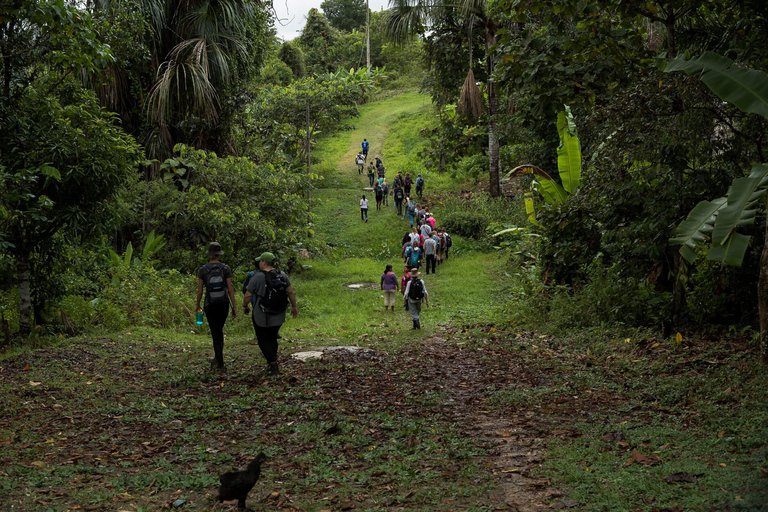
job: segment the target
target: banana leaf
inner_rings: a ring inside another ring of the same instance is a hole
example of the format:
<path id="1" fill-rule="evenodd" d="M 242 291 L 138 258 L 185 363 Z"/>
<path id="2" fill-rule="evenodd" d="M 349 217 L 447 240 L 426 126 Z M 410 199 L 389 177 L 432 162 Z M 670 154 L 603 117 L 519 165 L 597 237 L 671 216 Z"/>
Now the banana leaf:
<path id="1" fill-rule="evenodd" d="M 536 190 L 541 193 L 545 201 L 549 204 L 562 204 L 567 200 L 568 196 L 567 192 L 558 184 L 554 181 L 540 177 L 538 177 L 536 184 Z"/>
<path id="2" fill-rule="evenodd" d="M 693 263 L 697 257 L 696 249 L 699 243 L 704 242 L 709 234 L 714 230 L 713 226 L 721 209 L 725 207 L 726 203 L 726 198 L 719 198 L 712 201 L 702 201 L 695 206 L 686 219 L 679 224 L 676 230 L 676 236 L 669 241 L 673 244 L 681 244 L 680 254 L 690 263 Z"/>
<path id="3" fill-rule="evenodd" d="M 750 225 L 755 223 L 757 201 L 767 193 L 765 189 L 758 189 L 762 178 L 758 177 L 735 178 L 730 188 L 727 197 L 727 206 L 721 210 L 715 223 L 712 235 L 713 246 L 725 245 L 728 238 L 738 226 Z"/>
<path id="4" fill-rule="evenodd" d="M 714 246 L 707 252 L 707 260 L 716 261 L 735 266 L 741 266 L 751 237 L 737 233 L 733 233 L 728 239 L 725 245 Z"/>
<path id="5" fill-rule="evenodd" d="M 758 114 L 768 118 L 768 74 L 762 71 L 739 67 L 731 60 L 713 52 L 706 52 L 697 59 L 689 60 L 682 56 L 669 60 L 664 72 L 683 71 L 689 75 L 701 74 L 701 78 L 710 89 L 722 99 L 735 105 L 744 112 L 749 112 Z"/>
<path id="6" fill-rule="evenodd" d="M 563 185 L 563 189 L 569 193 L 573 193 L 580 183 L 581 165 L 581 155 L 579 142 L 576 127 L 571 114 L 570 110 L 567 106 L 565 112 L 558 113 L 557 126 L 560 139 L 560 144 L 557 150 L 557 155 L 558 171 Z"/>
<path id="7" fill-rule="evenodd" d="M 528 221 L 535 225 L 540 226 L 536 218 L 535 205 L 532 192 L 524 192 L 524 199 L 525 205 Z"/>

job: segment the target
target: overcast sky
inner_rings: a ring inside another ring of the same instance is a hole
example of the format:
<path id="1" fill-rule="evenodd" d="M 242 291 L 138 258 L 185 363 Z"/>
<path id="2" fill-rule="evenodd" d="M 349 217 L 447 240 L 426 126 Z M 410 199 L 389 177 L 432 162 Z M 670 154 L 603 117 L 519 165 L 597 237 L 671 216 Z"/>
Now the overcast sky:
<path id="1" fill-rule="evenodd" d="M 306 22 L 306 16 L 310 9 L 314 7 L 321 11 L 320 6 L 323 0 L 274 0 L 273 5 L 280 20 L 275 22 L 275 26 L 278 36 L 287 41 L 298 37 Z M 388 7 L 388 0 L 369 0 L 369 6 L 372 11 L 379 11 Z"/>

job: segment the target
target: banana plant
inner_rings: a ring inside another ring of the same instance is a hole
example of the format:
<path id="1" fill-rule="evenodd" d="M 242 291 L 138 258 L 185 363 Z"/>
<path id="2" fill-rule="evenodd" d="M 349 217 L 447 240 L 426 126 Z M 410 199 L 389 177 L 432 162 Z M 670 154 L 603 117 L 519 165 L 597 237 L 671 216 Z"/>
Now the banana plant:
<path id="1" fill-rule="evenodd" d="M 552 177 L 540 168 L 531 164 L 520 165 L 507 174 L 506 180 L 525 174 L 531 174 L 535 176 L 532 186 L 533 190 L 539 193 L 547 204 L 563 204 L 581 183 L 581 150 L 576 126 L 570 108 L 566 105 L 564 111 L 558 113 L 557 126 L 560 142 L 557 151 L 558 172 L 562 182 L 562 186 L 555 181 Z M 536 216 L 536 211 L 533 192 L 526 192 L 524 196 L 528 220 L 535 225 L 539 225 Z"/>
<path id="2" fill-rule="evenodd" d="M 751 237 L 738 232 L 737 228 L 755 223 L 759 200 L 765 199 L 768 188 L 768 163 L 753 165 L 749 177 L 735 178 L 725 197 L 714 200 L 700 202 L 677 227 L 676 236 L 669 242 L 681 245 L 681 255 L 690 263 L 696 260 L 700 252 L 706 252 L 707 259 L 739 267 L 743 262 Z M 696 60 L 683 55 L 670 60 L 665 67 L 665 72 L 683 71 L 690 76 L 698 76 L 720 98 L 731 103 L 744 112 L 761 115 L 768 120 L 768 74 L 759 70 L 750 69 L 737 65 L 734 61 L 712 52 L 706 52 Z M 762 252 L 758 282 L 758 299 L 761 337 L 761 355 L 764 362 L 768 364 L 768 235 Z"/>

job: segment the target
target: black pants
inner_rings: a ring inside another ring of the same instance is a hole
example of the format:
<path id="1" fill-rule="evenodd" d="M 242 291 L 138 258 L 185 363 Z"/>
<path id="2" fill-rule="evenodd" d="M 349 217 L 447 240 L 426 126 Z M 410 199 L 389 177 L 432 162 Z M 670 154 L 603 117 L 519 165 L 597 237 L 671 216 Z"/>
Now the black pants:
<path id="1" fill-rule="evenodd" d="M 430 265 L 431 267 L 433 275 L 435 273 L 436 263 L 436 259 L 435 255 L 426 255 L 426 274 L 430 274 Z"/>
<path id="2" fill-rule="evenodd" d="M 271 327 L 264 327 L 256 326 L 256 335 L 258 340 L 258 344 L 268 364 L 277 362 L 278 345 L 277 338 L 281 325 Z"/>
<path id="3" fill-rule="evenodd" d="M 207 318 L 212 337 L 216 363 L 218 367 L 224 367 L 223 356 L 223 341 L 224 343 L 223 328 L 228 316 L 230 307 L 229 302 L 224 303 L 212 304 L 205 306 L 205 314 Z"/>

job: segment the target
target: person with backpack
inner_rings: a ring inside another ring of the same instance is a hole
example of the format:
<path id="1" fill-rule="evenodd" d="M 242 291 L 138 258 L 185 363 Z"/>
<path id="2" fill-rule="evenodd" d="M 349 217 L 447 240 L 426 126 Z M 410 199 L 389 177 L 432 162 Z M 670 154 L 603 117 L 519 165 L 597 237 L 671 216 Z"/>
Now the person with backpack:
<path id="1" fill-rule="evenodd" d="M 368 167 L 367 174 L 369 181 L 370 188 L 374 186 L 375 172 L 375 168 L 373 163 L 371 162 Z"/>
<path id="2" fill-rule="evenodd" d="M 440 228 L 443 235 L 445 241 L 445 245 L 443 251 L 443 257 L 447 262 L 449 251 L 452 245 L 452 241 L 450 235 L 446 232 L 444 228 Z"/>
<path id="3" fill-rule="evenodd" d="M 411 200 L 410 197 L 406 197 L 406 201 L 405 206 L 403 218 L 407 215 L 409 219 L 410 225 L 412 227 L 414 227 L 414 221 L 416 214 L 417 210 L 416 206 L 416 202 Z"/>
<path id="4" fill-rule="evenodd" d="M 398 216 L 401 216 L 403 207 L 404 193 L 402 187 L 395 184 L 393 193 L 394 205 Z"/>
<path id="5" fill-rule="evenodd" d="M 433 232 L 433 238 L 435 238 L 437 245 L 436 257 L 438 265 L 441 265 L 443 260 L 445 248 L 445 238 L 441 227 Z"/>
<path id="6" fill-rule="evenodd" d="M 378 184 L 374 187 L 374 191 L 376 200 L 376 209 L 379 210 L 381 209 L 381 204 L 383 200 L 383 192 L 382 187 Z"/>
<path id="7" fill-rule="evenodd" d="M 362 199 L 360 201 L 360 205 L 361 221 L 366 222 L 368 222 L 368 200 L 367 200 L 365 195 L 362 195 Z"/>
<path id="8" fill-rule="evenodd" d="M 395 294 L 399 289 L 398 279 L 392 268 L 392 264 L 387 264 L 385 270 L 381 277 L 380 286 L 384 293 L 385 305 L 385 313 L 391 306 L 391 310 L 394 314 L 395 306 Z"/>
<path id="9" fill-rule="evenodd" d="M 237 315 L 237 311 L 232 283 L 232 273 L 229 266 L 220 262 L 219 259 L 223 252 L 220 244 L 216 242 L 210 242 L 207 252 L 210 261 L 197 270 L 198 284 L 196 307 L 196 311 L 200 311 L 200 307 L 204 287 L 205 289 L 204 311 L 207 318 L 212 338 L 214 351 L 214 358 L 212 362 L 218 371 L 226 371 L 223 356 L 223 345 L 224 339 L 223 330 L 230 308 L 234 319 Z"/>
<path id="10" fill-rule="evenodd" d="M 361 144 L 362 149 L 362 153 L 364 156 L 367 161 L 367 157 L 369 149 L 369 143 L 366 138 L 364 138 Z"/>
<path id="11" fill-rule="evenodd" d="M 358 153 L 356 156 L 355 161 L 358 168 L 359 175 L 362 175 L 364 167 L 365 162 L 365 158 L 362 153 Z"/>
<path id="12" fill-rule="evenodd" d="M 403 269 L 403 274 L 401 278 L 400 289 L 401 293 L 405 296 L 405 292 L 407 285 L 410 280 L 410 273 L 411 269 L 406 265 Z"/>
<path id="13" fill-rule="evenodd" d="M 402 188 L 404 184 L 402 174 L 400 171 L 398 171 L 395 178 L 393 182 L 393 186 Z"/>
<path id="14" fill-rule="evenodd" d="M 415 188 L 417 196 L 421 199 L 422 199 L 424 184 L 424 180 L 421 174 L 418 174 L 418 176 L 415 183 Z"/>
<path id="15" fill-rule="evenodd" d="M 419 240 L 412 242 L 411 246 L 407 247 L 405 254 L 405 263 L 409 268 L 413 268 L 417 269 L 420 267 L 422 256 L 422 251 L 419 245 Z"/>
<path id="16" fill-rule="evenodd" d="M 428 294 L 423 280 L 418 277 L 420 275 L 417 269 L 413 268 L 410 273 L 410 280 L 406 286 L 404 294 L 404 305 L 410 313 L 413 321 L 413 329 L 421 329 L 420 320 L 420 315 L 422 302 L 429 308 L 428 298 Z"/>
<path id="17" fill-rule="evenodd" d="M 404 191 L 406 196 L 410 196 L 413 183 L 409 173 L 407 171 L 406 173 L 403 184 Z"/>
<path id="18" fill-rule="evenodd" d="M 249 282 L 243 301 L 243 310 L 247 315 L 252 297 L 257 297 L 252 310 L 255 325 L 258 344 L 267 363 L 267 372 L 273 375 L 279 374 L 278 359 L 278 337 L 280 328 L 285 321 L 287 308 L 290 302 L 292 318 L 298 318 L 298 310 L 295 293 L 287 275 L 274 267 L 275 255 L 269 252 L 263 252 L 256 260 L 259 270 Z"/>

